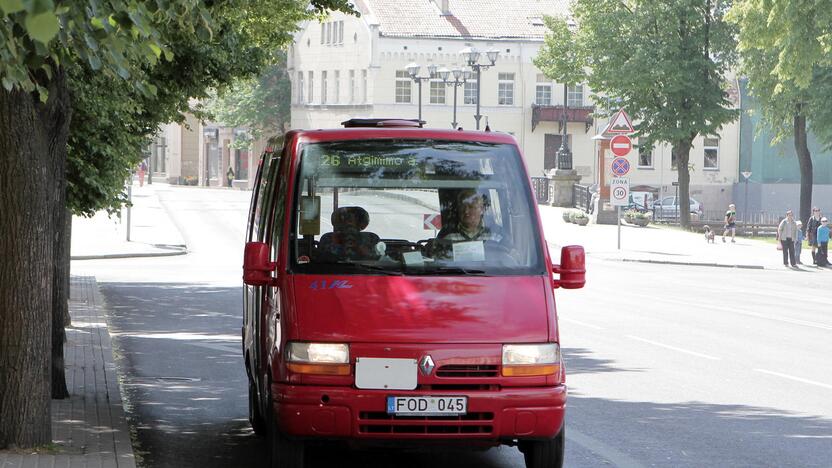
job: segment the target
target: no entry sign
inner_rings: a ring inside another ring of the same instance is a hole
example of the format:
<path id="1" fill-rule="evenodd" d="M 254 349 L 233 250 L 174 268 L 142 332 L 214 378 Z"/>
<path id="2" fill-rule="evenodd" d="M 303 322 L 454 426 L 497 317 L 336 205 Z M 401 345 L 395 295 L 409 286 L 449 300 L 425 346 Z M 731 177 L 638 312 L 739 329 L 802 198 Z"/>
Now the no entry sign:
<path id="1" fill-rule="evenodd" d="M 629 154 L 632 148 L 632 143 L 630 137 L 626 135 L 617 135 L 611 139 L 610 144 L 610 148 L 613 154 L 620 157 L 623 157 Z"/>

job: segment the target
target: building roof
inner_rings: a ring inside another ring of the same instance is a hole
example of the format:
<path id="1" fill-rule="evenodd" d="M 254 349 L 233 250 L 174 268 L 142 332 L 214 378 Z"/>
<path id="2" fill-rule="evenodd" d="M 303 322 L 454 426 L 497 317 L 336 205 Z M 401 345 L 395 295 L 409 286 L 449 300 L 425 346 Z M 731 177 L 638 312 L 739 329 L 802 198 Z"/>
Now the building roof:
<path id="1" fill-rule="evenodd" d="M 543 40 L 546 30 L 542 20 L 543 15 L 566 15 L 569 10 L 569 0 L 447 0 L 450 14 L 443 15 L 440 7 L 442 0 L 357 0 L 355 4 L 362 14 L 372 16 L 379 26 L 380 35 L 390 37 L 440 37 L 445 38 L 520 39 Z"/>

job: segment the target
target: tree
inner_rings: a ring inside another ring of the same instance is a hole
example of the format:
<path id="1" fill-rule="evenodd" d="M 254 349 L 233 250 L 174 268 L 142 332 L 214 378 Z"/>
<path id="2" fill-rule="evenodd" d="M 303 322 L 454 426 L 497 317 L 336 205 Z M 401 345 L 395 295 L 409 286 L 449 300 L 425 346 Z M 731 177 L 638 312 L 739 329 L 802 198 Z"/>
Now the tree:
<path id="1" fill-rule="evenodd" d="M 193 94 L 205 94 L 205 87 L 215 83 L 198 84 L 200 65 L 216 66 L 216 60 L 201 60 L 210 55 L 257 57 L 260 45 L 288 39 L 298 20 L 331 9 L 351 11 L 346 0 L 316 0 L 309 11 L 308 2 L 292 0 L 281 3 L 281 9 L 266 1 L 231 0 L 204 4 L 201 0 L 100 2 L 92 0 L 67 0 L 56 4 L 51 0 L 0 0 L 0 153 L 0 254 L 5 259 L 0 266 L 0 415 L 0 447 L 40 445 L 51 440 L 49 403 L 51 331 L 58 325 L 52 301 L 62 302 L 53 284 L 63 282 L 54 265 L 65 261 L 60 249 L 68 244 L 68 233 L 62 232 L 66 218 L 66 179 L 67 145 L 73 111 L 83 106 L 72 102 L 75 66 L 87 67 L 98 77 L 125 85 L 128 94 L 152 98 L 166 110 L 181 108 L 181 103 Z M 169 89 L 165 78 L 188 69 L 191 79 Z M 208 75 L 225 84 L 236 76 L 233 71 L 214 70 Z M 127 114 L 147 112 L 145 123 L 152 122 L 152 106 L 138 106 Z M 90 197 L 101 203 L 113 202 L 113 191 L 103 190 L 100 198 Z M 178 68 L 162 66 L 178 58 Z M 255 60 L 250 67 L 256 71 L 264 62 Z M 118 162 L 109 174 L 118 174 Z M 82 148 L 78 154 L 91 155 Z"/>
<path id="2" fill-rule="evenodd" d="M 749 88 L 761 107 L 763 120 L 774 133 L 774 144 L 792 136 L 801 176 L 799 218 L 806 222 L 811 215 L 813 176 L 813 164 L 807 142 L 807 126 L 813 131 L 820 141 L 828 147 L 832 147 L 832 112 L 828 104 L 832 99 L 832 42 L 828 40 L 832 33 L 832 13 L 827 2 L 819 0 L 794 1 L 774 0 L 737 0 L 728 17 L 739 26 L 739 49 L 741 57 L 741 70 L 749 79 Z"/>
<path id="3" fill-rule="evenodd" d="M 560 40 L 568 31 L 564 17 L 549 23 L 550 35 L 536 62 L 544 65 L 543 72 L 550 76 L 579 77 L 578 69 L 585 69 L 587 83 L 594 92 L 619 101 L 637 121 L 636 129 L 642 144 L 669 142 L 677 162 L 679 185 L 679 206 L 689 205 L 689 154 L 695 137 L 714 133 L 737 116 L 736 110 L 732 109 L 726 91 L 726 73 L 735 60 L 734 27 L 723 19 L 729 4 L 719 0 L 671 0 L 659 2 L 648 0 L 576 0 L 573 4 L 574 19 L 577 24 L 573 40 Z M 683 227 L 689 227 L 690 215 L 689 210 L 680 209 L 680 222 Z"/>
<path id="4" fill-rule="evenodd" d="M 238 81 L 208 100 L 206 104 L 206 111 L 216 120 L 230 127 L 245 127 L 249 129 L 251 139 L 258 139 L 265 135 L 277 135 L 283 133 L 285 124 L 290 123 L 291 84 L 286 68 L 286 53 L 278 50 L 273 57 L 274 63 L 266 68 L 261 76 Z"/>

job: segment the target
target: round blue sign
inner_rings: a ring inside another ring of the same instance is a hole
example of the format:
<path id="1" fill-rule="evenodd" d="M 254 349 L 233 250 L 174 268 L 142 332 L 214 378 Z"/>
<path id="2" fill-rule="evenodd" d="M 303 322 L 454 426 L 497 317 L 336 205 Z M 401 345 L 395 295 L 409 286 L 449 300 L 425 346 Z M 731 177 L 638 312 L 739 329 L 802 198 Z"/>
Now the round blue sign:
<path id="1" fill-rule="evenodd" d="M 629 172 L 630 168 L 630 164 L 628 160 L 622 157 L 618 157 L 613 160 L 611 168 L 614 175 L 619 176 L 624 176 Z"/>

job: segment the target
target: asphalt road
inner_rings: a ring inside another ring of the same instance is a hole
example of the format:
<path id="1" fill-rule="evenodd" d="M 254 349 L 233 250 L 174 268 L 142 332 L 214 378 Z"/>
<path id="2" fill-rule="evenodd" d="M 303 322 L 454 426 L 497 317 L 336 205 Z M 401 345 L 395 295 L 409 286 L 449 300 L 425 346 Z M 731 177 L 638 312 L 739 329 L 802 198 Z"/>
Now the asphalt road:
<path id="1" fill-rule="evenodd" d="M 572 467 L 723 466 L 832 467 L 832 297 L 832 272 L 759 271 L 599 261 L 589 258 L 587 288 L 558 293 L 562 345 L 568 369 L 569 398 L 566 464 Z M 75 262 L 72 272 L 96 275 L 111 310 L 111 327 L 119 354 L 117 362 L 125 378 L 129 416 L 137 434 L 140 463 L 146 467 L 189 467 L 264 466 L 266 443 L 252 434 L 246 419 L 246 380 L 240 352 L 241 303 L 240 266 L 248 192 L 169 188 L 158 193 L 181 229 L 193 253 L 181 257 Z M 483 452 L 448 450 L 351 452 L 338 446 L 312 452 L 312 467 L 523 467 L 522 455 L 514 448 L 503 447 Z"/>

